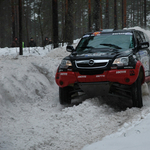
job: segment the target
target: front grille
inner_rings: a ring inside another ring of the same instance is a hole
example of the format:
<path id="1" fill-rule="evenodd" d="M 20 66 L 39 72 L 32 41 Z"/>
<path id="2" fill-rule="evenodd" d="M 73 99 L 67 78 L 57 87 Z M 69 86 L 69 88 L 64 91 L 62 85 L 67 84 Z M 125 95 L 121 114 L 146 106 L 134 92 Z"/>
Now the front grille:
<path id="1" fill-rule="evenodd" d="M 78 66 L 79 68 L 84 67 L 102 67 L 107 65 L 106 61 L 105 63 L 97 63 L 92 66 L 91 66 L 88 64 L 78 64 Z"/>
<path id="2" fill-rule="evenodd" d="M 106 67 L 109 62 L 109 60 L 95 60 L 91 59 L 89 60 L 75 61 L 76 66 L 77 68 L 86 69 L 91 69 L 102 68 Z"/>

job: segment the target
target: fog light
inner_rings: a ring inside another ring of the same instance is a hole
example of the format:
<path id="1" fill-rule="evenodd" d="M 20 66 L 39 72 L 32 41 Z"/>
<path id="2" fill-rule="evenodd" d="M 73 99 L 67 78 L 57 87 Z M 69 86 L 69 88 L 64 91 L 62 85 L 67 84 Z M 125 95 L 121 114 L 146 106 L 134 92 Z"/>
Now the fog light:
<path id="1" fill-rule="evenodd" d="M 61 84 L 59 85 L 63 85 L 63 81 L 58 82 Z"/>
<path id="2" fill-rule="evenodd" d="M 130 82 L 130 80 L 131 79 L 127 78 L 126 77 L 125 82 L 129 83 L 127 82 Z"/>

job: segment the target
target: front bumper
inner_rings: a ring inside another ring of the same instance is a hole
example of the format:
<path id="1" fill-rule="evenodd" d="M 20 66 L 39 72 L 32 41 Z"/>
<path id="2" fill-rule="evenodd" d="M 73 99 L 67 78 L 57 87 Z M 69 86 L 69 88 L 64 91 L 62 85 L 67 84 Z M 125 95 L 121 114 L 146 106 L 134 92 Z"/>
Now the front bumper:
<path id="1" fill-rule="evenodd" d="M 71 85 L 75 83 L 88 83 L 105 82 L 114 82 L 126 85 L 130 85 L 134 83 L 137 79 L 139 74 L 140 66 L 142 66 L 138 63 L 137 62 L 135 69 L 114 69 L 106 71 L 103 72 L 103 74 L 89 75 L 82 75 L 78 72 L 73 72 L 69 71 L 65 72 L 58 72 L 58 70 L 55 77 L 56 83 L 57 83 L 59 87 L 65 87 Z"/>

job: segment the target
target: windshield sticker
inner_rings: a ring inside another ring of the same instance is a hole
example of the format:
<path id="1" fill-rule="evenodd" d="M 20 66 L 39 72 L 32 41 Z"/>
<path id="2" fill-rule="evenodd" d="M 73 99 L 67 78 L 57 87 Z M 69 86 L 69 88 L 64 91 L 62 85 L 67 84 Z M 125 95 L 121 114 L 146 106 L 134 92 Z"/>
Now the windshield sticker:
<path id="1" fill-rule="evenodd" d="M 126 33 L 124 34 L 126 35 L 132 35 L 132 33 L 128 32 Z"/>
<path id="2" fill-rule="evenodd" d="M 112 33 L 112 35 L 132 35 L 132 33 L 128 32 L 126 33 Z"/>

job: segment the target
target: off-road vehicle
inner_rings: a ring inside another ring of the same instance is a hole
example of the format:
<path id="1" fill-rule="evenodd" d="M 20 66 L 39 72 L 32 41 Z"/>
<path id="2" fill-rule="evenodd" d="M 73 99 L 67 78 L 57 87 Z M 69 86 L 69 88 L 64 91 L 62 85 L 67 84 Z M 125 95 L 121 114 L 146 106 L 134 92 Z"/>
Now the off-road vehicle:
<path id="1" fill-rule="evenodd" d="M 74 96 L 80 95 L 81 92 L 94 96 L 113 95 L 120 97 L 126 97 L 131 99 L 134 107 L 139 107 L 139 108 L 143 106 L 142 97 L 141 86 L 144 82 L 148 82 L 150 79 L 150 57 L 149 42 L 147 36 L 141 31 L 133 29 L 126 29 L 122 30 L 106 30 L 90 33 L 85 34 L 81 39 L 76 47 L 71 46 L 67 45 L 66 50 L 72 54 L 64 58 L 58 68 L 55 78 L 56 82 L 59 87 L 59 96 L 61 104 L 70 104 Z"/>

